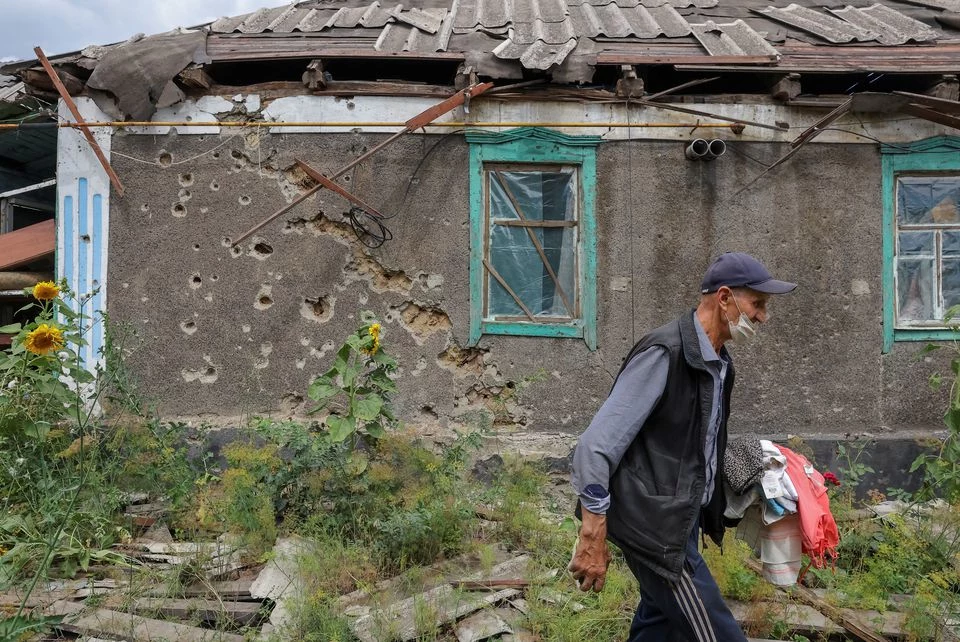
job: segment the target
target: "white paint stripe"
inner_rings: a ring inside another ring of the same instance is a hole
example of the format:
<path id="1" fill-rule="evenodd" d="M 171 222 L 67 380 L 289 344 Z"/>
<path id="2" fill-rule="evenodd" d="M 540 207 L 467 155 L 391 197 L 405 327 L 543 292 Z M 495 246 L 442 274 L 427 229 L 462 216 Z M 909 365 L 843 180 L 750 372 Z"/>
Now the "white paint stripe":
<path id="1" fill-rule="evenodd" d="M 691 598 L 688 594 L 689 590 L 684 581 L 683 575 L 681 575 L 681 579 L 675 586 L 675 595 L 680 608 L 694 632 L 697 642 L 709 642 L 702 622 L 699 616 L 696 612 L 693 607 Z"/>
<path id="2" fill-rule="evenodd" d="M 702 614 L 709 637 L 712 642 L 717 642 L 717 638 L 713 628 L 712 622 L 698 590 L 691 575 L 684 569 L 682 573 L 689 583 L 690 588 L 695 601 L 695 606 L 697 606 Z"/>

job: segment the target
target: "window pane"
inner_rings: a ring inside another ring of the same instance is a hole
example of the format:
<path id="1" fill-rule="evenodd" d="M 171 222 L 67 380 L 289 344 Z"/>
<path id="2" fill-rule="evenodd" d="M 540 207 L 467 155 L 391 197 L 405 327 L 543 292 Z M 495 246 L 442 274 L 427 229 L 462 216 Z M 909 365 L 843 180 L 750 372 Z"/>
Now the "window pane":
<path id="1" fill-rule="evenodd" d="M 530 311 L 534 315 L 553 317 L 571 317 L 573 312 L 567 311 L 562 299 L 549 273 L 524 228 L 497 226 L 491 232 L 491 265 Z M 533 230 L 572 305 L 575 292 L 575 228 L 562 228 L 545 231 L 541 229 Z M 488 279 L 488 317 L 511 316 L 524 316 L 524 313 L 511 294 L 491 275 Z"/>
<path id="2" fill-rule="evenodd" d="M 572 317 L 576 315 L 577 251 L 577 227 L 529 228 L 500 225 L 495 220 L 524 218 L 529 221 L 577 220 L 576 172 L 574 168 L 558 168 L 554 170 L 498 170 L 491 168 L 486 171 L 489 190 L 489 261 L 499 275 L 533 315 L 548 317 Z M 487 304 L 486 318 L 526 316 L 521 307 L 510 293 L 493 275 L 488 275 Z M 530 237 L 531 232 L 536 238 L 572 309 L 568 309 L 554 280 Z"/>
<path id="3" fill-rule="evenodd" d="M 960 177 L 915 177 L 902 177 L 898 178 L 897 207 L 898 223 L 902 225 L 921 224 L 960 224 L 960 213 L 956 202 L 960 196 Z"/>
<path id="4" fill-rule="evenodd" d="M 944 257 L 949 258 L 955 257 L 960 258 L 960 231 L 954 231 L 944 230 L 942 233 L 942 253 Z"/>
<path id="5" fill-rule="evenodd" d="M 935 232 L 931 231 L 924 231 L 922 232 L 900 232 L 898 238 L 898 256 L 922 256 L 926 258 L 931 258 L 935 256 L 934 238 Z"/>
<path id="6" fill-rule="evenodd" d="M 907 321 L 930 320 L 934 319 L 934 305 L 936 298 L 936 294 L 934 290 L 933 268 L 935 259 L 912 259 L 898 258 L 897 262 L 898 306 L 898 320 Z"/>
<path id="7" fill-rule="evenodd" d="M 943 259 L 941 276 L 942 284 L 944 313 L 954 306 L 960 304 L 960 260 L 956 259 Z"/>
<path id="8" fill-rule="evenodd" d="M 490 170 L 488 174 L 491 187 L 491 199 L 498 199 L 496 206 L 491 208 L 492 218 L 517 218 L 512 200 L 522 210 L 523 218 L 534 221 L 549 220 L 576 220 L 575 173 L 574 168 L 559 168 L 555 171 Z"/>

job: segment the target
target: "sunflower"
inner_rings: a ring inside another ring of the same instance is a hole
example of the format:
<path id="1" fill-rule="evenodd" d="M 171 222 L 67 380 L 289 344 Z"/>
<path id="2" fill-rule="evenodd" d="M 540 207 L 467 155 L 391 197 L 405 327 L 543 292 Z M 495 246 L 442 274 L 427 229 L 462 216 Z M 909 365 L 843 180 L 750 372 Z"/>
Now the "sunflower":
<path id="1" fill-rule="evenodd" d="M 373 339 L 373 343 L 371 347 L 365 350 L 371 356 L 375 354 L 379 350 L 380 344 L 379 335 L 380 337 L 381 325 L 378 323 L 374 323 L 369 326 L 368 331 L 369 336 Z"/>
<path id="2" fill-rule="evenodd" d="M 58 297 L 60 292 L 59 287 L 53 281 L 43 281 L 36 284 L 33 289 L 33 296 L 37 299 L 43 301 L 49 301 Z"/>
<path id="3" fill-rule="evenodd" d="M 50 325 L 44 323 L 28 333 L 24 344 L 26 349 L 30 352 L 40 355 L 45 355 L 51 352 L 57 351 L 64 346 L 63 334 L 60 328 Z"/>

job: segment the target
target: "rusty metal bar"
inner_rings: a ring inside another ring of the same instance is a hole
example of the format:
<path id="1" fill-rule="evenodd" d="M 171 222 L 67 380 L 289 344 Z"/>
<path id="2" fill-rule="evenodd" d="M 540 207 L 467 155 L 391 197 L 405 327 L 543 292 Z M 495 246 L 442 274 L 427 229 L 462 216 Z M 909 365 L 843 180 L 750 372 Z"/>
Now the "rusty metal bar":
<path id="1" fill-rule="evenodd" d="M 496 270 L 495 270 L 485 257 L 482 260 L 484 266 L 488 271 L 497 281 L 513 298 L 518 305 L 523 311 L 527 317 L 531 322 L 535 322 L 536 320 L 531 312 L 519 297 Z"/>
<path id="2" fill-rule="evenodd" d="M 576 316 L 576 313 L 567 296 L 554 270 L 544 252 L 542 245 L 537 238 L 534 230 L 529 227 L 524 227 L 528 235 L 560 295 L 563 302 L 571 317 Z M 500 170 L 495 170 L 494 174 L 500 186 L 504 191 L 517 215 L 522 221 L 528 221 L 514 195 L 507 185 Z"/>
<path id="3" fill-rule="evenodd" d="M 80 113 L 78 108 L 40 47 L 34 47 L 35 54 L 61 97 L 80 127 L 83 134 L 109 178 L 119 196 L 123 196 L 125 188 L 106 157 Z"/>
<path id="4" fill-rule="evenodd" d="M 927 107 L 955 113 L 960 113 L 960 101 L 956 101 L 948 99 L 932 96 L 901 91 L 892 91 L 893 94 L 906 97 L 910 99 L 915 103 L 919 103 Z"/>
<path id="5" fill-rule="evenodd" d="M 362 208 L 367 212 L 372 215 L 379 218 L 383 218 L 382 213 L 367 204 L 358 197 L 352 194 L 316 170 L 300 159 L 295 159 L 295 163 L 311 178 L 328 189 L 338 194 L 347 200 Z"/>
<path id="6" fill-rule="evenodd" d="M 956 129 L 960 129 L 960 117 L 942 113 L 924 106 L 911 103 L 901 108 L 902 112 L 915 117 Z"/>
<path id="7" fill-rule="evenodd" d="M 651 101 L 664 96 L 695 86 L 718 80 L 722 77 L 720 76 L 714 76 L 709 78 L 692 80 L 687 82 L 646 97 L 644 100 Z"/>
<path id="8" fill-rule="evenodd" d="M 824 131 L 826 127 L 849 111 L 853 103 L 853 98 L 851 97 L 800 134 L 791 144 L 791 149 L 785 154 L 737 191 L 735 195 L 742 193 L 763 177 L 788 160 L 799 151 L 802 147 Z"/>
<path id="9" fill-rule="evenodd" d="M 797 148 L 805 144 L 821 133 L 823 129 L 838 119 L 849 111 L 853 104 L 853 98 L 852 96 L 843 103 L 830 112 L 803 132 L 791 143 L 791 147 Z"/>
<path id="10" fill-rule="evenodd" d="M 404 128 L 353 161 L 344 166 L 329 178 L 334 180 L 407 133 L 423 127 L 442 115 L 463 104 L 467 96 L 477 96 L 493 86 L 490 82 L 472 86 L 431 107 L 406 122 Z M 293 202 L 273 214 L 248 230 L 232 243 L 234 247 L 263 227 L 322 189 L 323 185 L 319 184 L 303 194 Z"/>

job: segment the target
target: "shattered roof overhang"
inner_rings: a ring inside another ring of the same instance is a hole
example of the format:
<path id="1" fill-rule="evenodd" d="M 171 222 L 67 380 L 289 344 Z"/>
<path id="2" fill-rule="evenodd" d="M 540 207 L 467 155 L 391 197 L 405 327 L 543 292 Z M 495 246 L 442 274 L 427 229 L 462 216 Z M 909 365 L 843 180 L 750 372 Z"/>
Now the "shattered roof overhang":
<path id="1" fill-rule="evenodd" d="M 482 74 L 495 76 L 505 60 L 533 70 L 559 70 L 571 59 L 587 57 L 589 64 L 580 66 L 582 73 L 564 76 L 567 81 L 590 81 L 594 62 L 608 60 L 610 52 L 627 64 L 631 55 L 641 64 L 647 59 L 691 56 L 724 58 L 724 64 L 772 64 L 783 55 L 782 48 L 820 50 L 816 56 L 825 57 L 852 43 L 871 47 L 866 57 L 883 58 L 876 48 L 923 44 L 922 53 L 939 48 L 938 42 L 953 39 L 936 18 L 960 9 L 960 0 L 854 1 L 856 6 L 827 6 L 825 0 L 808 0 L 776 7 L 766 0 L 557 0 L 420 0 L 399 4 L 365 0 L 348 0 L 336 8 L 322 2 L 304 2 L 219 20 L 211 24 L 207 50 L 213 60 L 237 60 L 270 57 L 270 53 L 315 55 L 347 52 L 358 55 L 395 54 L 436 59 L 446 54 L 462 54 Z M 955 68 L 960 68 L 960 60 L 952 50 L 941 53 Z M 856 53 L 844 51 L 847 60 Z M 917 61 L 903 61 L 903 68 Z"/>
<path id="2" fill-rule="evenodd" d="M 471 0 L 407 0 L 395 3 L 366 0 L 340 0 L 335 7 L 323 0 L 312 0 L 221 19 L 192 32 L 181 30 L 106 47 L 92 47 L 62 61 L 94 70 L 87 89 L 104 90 L 117 97 L 122 113 L 146 120 L 170 90 L 178 91 L 171 79 L 189 63 L 316 58 L 379 58 L 464 61 L 478 74 L 492 78 L 522 78 L 524 69 L 548 72 L 557 83 L 590 82 L 597 65 L 675 65 L 677 69 L 838 72 L 956 73 L 960 66 L 960 0 L 849 0 L 854 4 L 827 6 L 826 0 L 804 0 L 774 7 L 769 0 Z M 145 82 L 135 87 L 127 80 L 141 76 L 143 68 L 150 70 Z M 22 62 L 1 70 L 23 69 Z"/>

